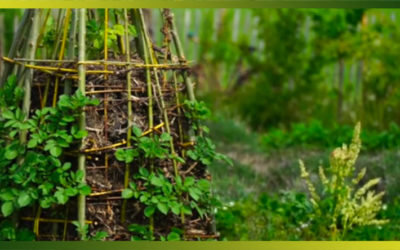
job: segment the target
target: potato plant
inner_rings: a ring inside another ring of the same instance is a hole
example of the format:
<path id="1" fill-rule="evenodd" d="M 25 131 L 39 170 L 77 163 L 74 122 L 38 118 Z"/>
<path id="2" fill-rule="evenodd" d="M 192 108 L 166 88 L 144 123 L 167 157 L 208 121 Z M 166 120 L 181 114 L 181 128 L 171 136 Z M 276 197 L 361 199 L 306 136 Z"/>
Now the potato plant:
<path id="1" fill-rule="evenodd" d="M 0 120 L 0 200 L 2 216 L 7 217 L 25 207 L 38 204 L 43 208 L 49 208 L 54 205 L 67 203 L 70 198 L 80 194 L 90 194 L 91 188 L 81 182 L 84 173 L 73 169 L 71 162 L 66 160 L 66 152 L 72 152 L 77 144 L 86 136 L 87 132 L 77 128 L 76 121 L 82 109 L 88 105 L 98 105 L 98 100 L 91 100 L 84 96 L 78 91 L 72 96 L 61 95 L 56 107 L 48 107 L 36 110 L 27 120 L 19 106 L 24 90 L 17 86 L 16 76 L 10 76 L 0 92 L 0 107 L 1 111 Z M 18 134 L 22 131 L 28 131 L 29 139 L 27 143 L 21 143 Z"/>

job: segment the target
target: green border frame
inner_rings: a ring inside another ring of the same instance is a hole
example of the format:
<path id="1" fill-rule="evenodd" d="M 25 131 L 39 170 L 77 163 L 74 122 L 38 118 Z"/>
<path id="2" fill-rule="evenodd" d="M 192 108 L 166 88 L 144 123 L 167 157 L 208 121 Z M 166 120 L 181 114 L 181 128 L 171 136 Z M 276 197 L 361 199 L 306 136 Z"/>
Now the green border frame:
<path id="1" fill-rule="evenodd" d="M 0 242 L 0 250 L 75 250 L 79 249 L 92 250 L 114 249 L 117 250 L 130 250 L 134 249 L 147 250 L 167 249 L 182 250 L 186 249 L 195 250 L 201 250 L 205 249 L 210 250 L 216 249 L 225 250 L 257 250 L 261 249 L 276 250 L 380 250 L 400 250 L 400 242 L 387 241 L 339 242 L 318 242 L 314 241 L 310 242 L 279 242 L 277 241 L 265 242 L 254 241 L 250 242 L 240 241 L 233 242 L 233 241 L 228 242 Z M 299 0 L 187 0 L 0 0 L 0 8 L 94 8 L 92 7 L 101 8 L 157 8 L 167 7 L 174 8 L 396 8 L 400 7 L 400 0 L 309 0 L 307 1 Z"/>
<path id="2" fill-rule="evenodd" d="M 117 6 L 120 8 L 161 8 L 165 7 L 174 8 L 287 8 L 291 7 L 298 8 L 393 8 L 400 7 L 400 0 L 52 0 L 0 0 L 0 8 L 94 8 L 113 8 Z"/>
<path id="3" fill-rule="evenodd" d="M 142 250 L 162 250 L 167 249 L 180 250 L 184 250 L 188 249 L 193 250 L 212 250 L 216 249 L 221 250 L 400 250 L 400 242 L 386 241 L 388 242 L 379 242 L 375 241 L 367 242 L 319 242 L 315 241 L 305 242 L 283 242 L 275 241 L 265 242 L 255 241 L 251 242 L 239 241 L 234 242 L 229 242 L 0 242 L 0 250 L 75 250 L 79 249 L 90 250 L 104 250 L 108 249 L 125 250 L 131 250 L 135 249 Z"/>

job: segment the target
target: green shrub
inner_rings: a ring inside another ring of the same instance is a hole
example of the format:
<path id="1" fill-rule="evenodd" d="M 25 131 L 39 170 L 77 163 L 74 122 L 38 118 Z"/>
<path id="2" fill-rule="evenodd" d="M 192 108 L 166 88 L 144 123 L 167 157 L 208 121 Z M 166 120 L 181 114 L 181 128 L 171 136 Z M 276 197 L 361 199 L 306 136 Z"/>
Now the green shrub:
<path id="1" fill-rule="evenodd" d="M 312 231 L 302 230 L 303 227 L 309 223 L 309 218 L 308 214 L 312 211 L 312 205 L 304 194 L 292 192 L 283 192 L 276 195 L 269 195 L 265 193 L 257 197 L 251 196 L 241 200 L 220 206 L 216 214 L 217 230 L 220 232 L 222 239 L 229 240 L 289 240 L 312 239 Z"/>
<path id="2" fill-rule="evenodd" d="M 353 128 L 345 124 L 341 126 L 337 125 L 331 128 L 324 127 L 321 122 L 317 120 L 314 120 L 308 124 L 304 123 L 294 123 L 290 130 L 286 131 L 281 129 L 272 129 L 266 134 L 261 137 L 261 143 L 266 150 L 275 149 L 279 149 L 298 146 L 307 147 L 314 147 L 331 148 L 342 144 L 342 142 L 351 140 Z M 388 129 L 384 131 L 365 130 L 360 135 L 363 142 L 363 148 L 368 150 L 391 149 L 395 149 L 400 147 L 400 127 L 395 123 L 391 123 Z"/>

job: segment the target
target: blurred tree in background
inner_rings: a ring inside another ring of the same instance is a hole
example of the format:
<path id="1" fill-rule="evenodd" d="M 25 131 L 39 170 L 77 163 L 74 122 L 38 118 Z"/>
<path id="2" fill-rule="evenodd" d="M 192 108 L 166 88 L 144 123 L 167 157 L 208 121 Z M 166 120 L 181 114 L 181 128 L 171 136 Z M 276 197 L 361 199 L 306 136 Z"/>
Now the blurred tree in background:
<path id="1" fill-rule="evenodd" d="M 196 50 L 196 59 L 195 75 L 197 79 L 199 93 L 219 112 L 244 120 L 254 129 L 265 131 L 271 127 L 289 128 L 292 122 L 305 122 L 316 119 L 321 120 L 325 126 L 331 127 L 335 124 L 353 124 L 360 119 L 366 128 L 387 129 L 391 121 L 398 122 L 399 90 L 396 83 L 400 80 L 400 76 L 395 63 L 399 55 L 398 10 L 335 9 L 256 9 L 252 10 L 222 9 L 213 10 L 207 9 L 201 11 L 200 19 L 196 25 L 189 26 L 183 36 L 187 41 L 187 51 Z M 183 15 L 182 10 L 176 10 L 177 15 Z M 185 10 L 186 17 L 190 10 Z M 189 46 L 192 41 L 196 46 Z"/>

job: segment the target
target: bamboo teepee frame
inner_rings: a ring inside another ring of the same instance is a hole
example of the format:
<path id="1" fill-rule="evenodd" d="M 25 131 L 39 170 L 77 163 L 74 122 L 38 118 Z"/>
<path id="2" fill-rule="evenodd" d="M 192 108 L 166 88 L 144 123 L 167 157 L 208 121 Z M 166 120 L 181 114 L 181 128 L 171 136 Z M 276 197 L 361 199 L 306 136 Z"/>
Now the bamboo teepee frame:
<path id="1" fill-rule="evenodd" d="M 16 72 L 24 84 L 26 93 L 23 107 L 27 114 L 33 109 L 55 104 L 60 94 L 71 94 L 74 89 L 79 89 L 83 94 L 101 99 L 101 105 L 82 112 L 79 119 L 79 127 L 88 131 L 89 135 L 81 144 L 77 156 L 77 168 L 85 173 L 82 181 L 92 185 L 92 192 L 89 196 L 79 195 L 76 203 L 67 204 L 63 218 L 41 218 L 50 215 L 38 207 L 31 217 L 25 216 L 19 218 L 24 221 L 33 221 L 33 227 L 38 239 L 71 239 L 69 225 L 76 218 L 81 226 L 91 225 L 89 232 L 93 233 L 100 228 L 107 228 L 111 240 L 126 239 L 126 225 L 135 221 L 136 216 L 130 216 L 134 208 L 119 196 L 122 190 L 127 187 L 134 167 L 131 163 L 124 166 L 122 172 L 114 157 L 114 149 L 131 147 L 132 125 L 136 123 L 143 128 L 143 135 L 150 135 L 164 131 L 173 135 L 169 143 L 171 154 L 185 157 L 185 147 L 193 145 L 189 140 L 188 125 L 181 109 L 182 97 L 186 96 L 191 101 L 195 100 L 193 85 L 188 74 L 189 66 L 184 55 L 173 19 L 173 14 L 167 9 L 161 10 L 164 22 L 162 29 L 164 40 L 161 52 L 155 50 L 144 21 L 142 9 L 123 10 L 121 15 L 114 14 L 114 24 L 123 23 L 124 35 L 118 35 L 119 54 L 108 47 L 108 37 L 111 13 L 108 9 L 104 9 L 104 45 L 102 56 L 88 61 L 87 52 L 86 26 L 88 18 L 99 22 L 96 11 L 83 9 L 75 10 L 58 10 L 57 16 L 55 48 L 49 57 L 36 58 L 51 10 L 26 10 L 17 33 L 21 34 L 13 43 L 8 57 L 2 58 L 6 66 L 4 75 Z M 190 218 L 189 222 L 182 213 L 179 220 L 168 221 L 188 228 L 203 220 L 195 230 L 185 231 L 185 238 L 214 238 L 206 228 L 210 221 Z M 156 163 L 171 169 L 171 175 L 179 176 L 191 174 L 201 179 L 207 176 L 205 168 L 199 165 L 183 166 L 174 159 L 169 163 Z M 123 117 L 126 122 L 126 130 L 122 132 L 123 136 L 117 135 L 115 127 L 109 124 L 119 123 L 118 116 Z M 153 233 L 159 227 L 168 229 L 171 225 L 156 225 L 154 216 L 149 218 L 150 229 Z M 62 229 L 55 226 L 43 233 L 39 225 L 43 223 L 62 224 Z M 26 49 L 23 44 L 27 41 L 21 40 L 30 29 L 30 40 Z M 130 35 L 128 31 L 131 24 L 136 27 L 137 37 Z M 22 58 L 17 56 L 22 51 L 26 51 L 26 56 Z M 113 183 L 111 177 L 121 181 L 121 183 Z M 155 162 L 149 162 L 151 169 L 155 168 Z M 26 140 L 27 135 L 21 134 L 21 140 Z M 74 57 L 77 46 L 78 58 Z M 73 207 L 76 207 L 76 217 L 74 216 Z M 127 112 L 121 115 L 121 109 Z M 4 76 L 0 85 L 6 80 Z M 136 51 L 132 52 L 132 44 Z M 34 99 L 31 93 L 35 92 Z M 174 50 L 178 56 L 173 55 Z"/>

